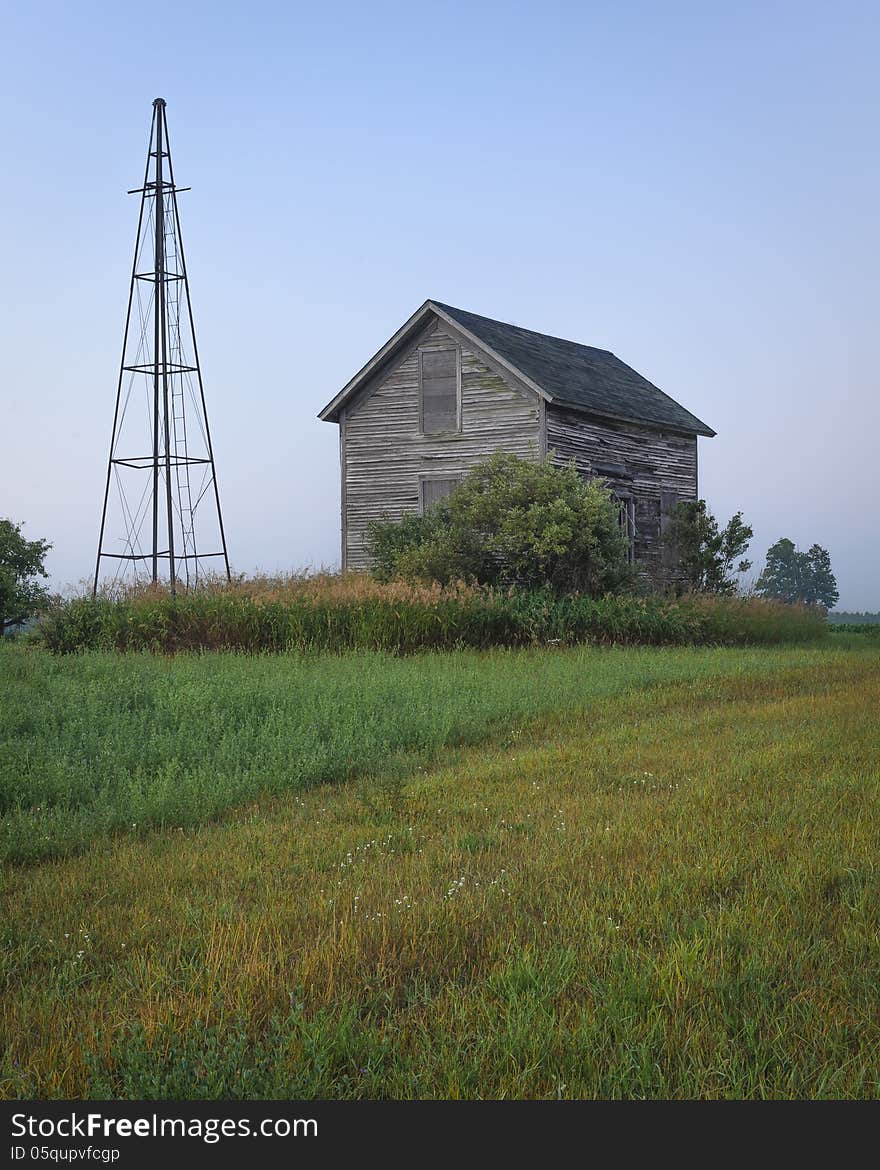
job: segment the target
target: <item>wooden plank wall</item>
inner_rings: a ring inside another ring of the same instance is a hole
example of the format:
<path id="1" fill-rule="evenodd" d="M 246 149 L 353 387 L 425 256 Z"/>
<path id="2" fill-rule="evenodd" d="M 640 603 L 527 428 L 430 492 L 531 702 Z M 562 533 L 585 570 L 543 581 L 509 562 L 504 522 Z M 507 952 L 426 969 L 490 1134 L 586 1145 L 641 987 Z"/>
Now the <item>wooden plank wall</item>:
<path id="1" fill-rule="evenodd" d="M 547 446 L 557 464 L 573 461 L 582 475 L 603 478 L 618 495 L 632 497 L 635 508 L 635 558 L 644 573 L 661 585 L 668 577 L 668 551 L 662 538 L 668 525 L 669 513 L 679 500 L 697 499 L 697 437 L 662 432 L 633 424 L 593 420 L 580 413 L 548 405 L 546 409 Z"/>
<path id="2" fill-rule="evenodd" d="M 461 353 L 462 431 L 443 435 L 422 435 L 419 430 L 418 349 L 442 349 L 458 343 L 435 321 L 403 353 L 391 369 L 382 373 L 344 409 L 341 420 L 341 451 L 343 494 L 343 566 L 352 570 L 369 567 L 365 541 L 368 522 L 383 515 L 396 520 L 406 513 L 420 510 L 420 476 L 463 472 L 498 448 L 528 458 L 538 458 L 541 450 L 541 410 L 537 397 L 515 389 L 464 346 Z"/>

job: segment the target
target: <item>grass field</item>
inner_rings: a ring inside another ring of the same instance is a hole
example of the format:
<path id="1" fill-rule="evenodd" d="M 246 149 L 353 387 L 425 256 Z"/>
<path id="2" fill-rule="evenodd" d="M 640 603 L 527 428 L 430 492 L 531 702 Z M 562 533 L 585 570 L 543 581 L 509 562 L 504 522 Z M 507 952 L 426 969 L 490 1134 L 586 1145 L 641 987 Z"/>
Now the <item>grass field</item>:
<path id="1" fill-rule="evenodd" d="M 574 649 L 394 657 L 84 656 L 60 658 L 22 647 L 4 648 L 0 662 L 4 815 L 2 1089 L 4 1096 L 287 1097 L 877 1096 L 880 1091 L 880 719 L 880 657 L 876 641 L 838 635 L 826 646 L 785 649 Z"/>
<path id="2" fill-rule="evenodd" d="M 569 710 L 604 697 L 682 680 L 698 686 L 721 675 L 775 673 L 789 664 L 848 662 L 845 644 L 838 650 L 760 649 L 704 652 L 693 648 L 632 648 L 435 653 L 406 658 L 380 653 L 299 656 L 187 655 L 170 658 L 147 654 L 92 653 L 59 658 L 18 646 L 0 647 L 0 860 L 26 861 L 70 854 L 107 832 L 145 833 L 157 825 L 192 826 L 261 795 L 288 792 L 377 770 L 386 778 L 404 775 L 445 747 L 478 742 L 495 726 L 509 727 L 534 715 Z"/>

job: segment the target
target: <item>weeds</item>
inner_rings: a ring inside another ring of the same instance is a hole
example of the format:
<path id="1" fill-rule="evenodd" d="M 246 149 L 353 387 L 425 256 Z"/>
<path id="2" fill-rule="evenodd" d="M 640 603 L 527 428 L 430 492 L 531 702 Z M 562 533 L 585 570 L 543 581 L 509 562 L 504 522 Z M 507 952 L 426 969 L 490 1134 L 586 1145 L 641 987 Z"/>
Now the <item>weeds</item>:
<path id="1" fill-rule="evenodd" d="M 293 650 L 336 653 L 365 650 L 403 654 L 426 650 L 580 644 L 661 645 L 721 644 L 735 645 L 817 641 L 828 631 L 823 612 L 766 600 L 699 596 L 674 599 L 657 596 L 558 596 L 548 591 L 502 591 L 457 585 L 445 588 L 393 582 L 383 586 L 365 574 L 350 574 L 214 583 L 174 597 L 162 589 L 132 588 L 97 597 L 83 596 L 59 604 L 42 618 L 36 635 L 56 654 L 90 650 L 178 652 L 207 649 L 278 653 Z"/>

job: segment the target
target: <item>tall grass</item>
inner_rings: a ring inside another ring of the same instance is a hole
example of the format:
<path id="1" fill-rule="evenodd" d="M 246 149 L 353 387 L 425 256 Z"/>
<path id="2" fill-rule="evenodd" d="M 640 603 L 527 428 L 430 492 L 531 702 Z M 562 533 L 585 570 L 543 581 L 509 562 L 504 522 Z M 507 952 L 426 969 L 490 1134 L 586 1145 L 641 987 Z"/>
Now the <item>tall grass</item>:
<path id="1" fill-rule="evenodd" d="M 511 592 L 466 587 L 414 586 L 399 582 L 383 585 L 362 574 L 217 583 L 173 597 L 161 589 L 140 589 L 94 598 L 83 596 L 58 605 L 40 623 L 40 636 L 47 647 L 60 654 L 89 649 L 126 651 L 146 649 L 171 653 L 200 649 L 220 649 L 250 652 L 379 650 L 397 653 L 443 649 L 558 644 L 733 645 L 812 641 L 824 637 L 828 629 L 822 615 L 808 609 L 755 599 L 696 597 L 678 599 L 626 596 L 557 596 L 547 591 Z"/>

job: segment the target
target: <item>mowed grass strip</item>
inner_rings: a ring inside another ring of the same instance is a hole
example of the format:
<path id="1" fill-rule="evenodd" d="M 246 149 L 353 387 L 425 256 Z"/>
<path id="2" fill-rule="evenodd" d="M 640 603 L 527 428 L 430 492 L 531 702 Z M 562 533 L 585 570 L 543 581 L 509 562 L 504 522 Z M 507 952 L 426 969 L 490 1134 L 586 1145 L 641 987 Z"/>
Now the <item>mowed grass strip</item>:
<path id="1" fill-rule="evenodd" d="M 35 648 L 0 645 L 0 861 L 27 862 L 69 855 L 109 832 L 146 833 L 158 826 L 191 826 L 215 818 L 259 796 L 302 790 L 323 782 L 346 780 L 376 769 L 402 774 L 450 746 L 480 742 L 494 729 L 552 711 L 573 710 L 605 697 L 689 679 L 696 687 L 715 677 L 764 674 L 809 665 L 826 670 L 842 669 L 852 656 L 851 639 L 840 639 L 830 647 L 757 649 L 631 648 L 430 653 L 404 659 L 386 654 L 252 656 L 212 653 L 164 658 L 147 654 L 90 653 L 57 658 Z"/>
<path id="2" fill-rule="evenodd" d="M 880 873 L 876 849 L 880 833 L 880 667 L 876 656 L 852 655 L 847 661 L 693 681 L 600 698 L 589 707 L 498 732 L 487 745 L 448 752 L 434 766 L 286 795 L 215 824 L 98 842 L 82 857 L 6 872 L 3 899 L 5 988 L 0 1007 L 6 1050 L 2 1085 L 5 1095 L 163 1097 L 875 1097 L 880 1075 Z"/>

